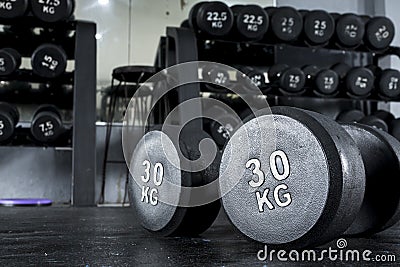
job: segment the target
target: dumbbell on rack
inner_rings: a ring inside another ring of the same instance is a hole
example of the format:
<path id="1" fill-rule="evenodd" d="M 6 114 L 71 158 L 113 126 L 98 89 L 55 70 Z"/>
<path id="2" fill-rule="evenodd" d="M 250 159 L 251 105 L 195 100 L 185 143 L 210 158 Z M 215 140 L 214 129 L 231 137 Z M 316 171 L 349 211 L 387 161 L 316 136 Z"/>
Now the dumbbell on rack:
<path id="1" fill-rule="evenodd" d="M 363 67 L 359 67 L 351 68 L 348 64 L 340 63 L 333 66 L 332 69 L 334 71 L 338 74 L 341 80 L 343 85 L 347 90 L 348 96 L 356 98 L 363 98 L 367 97 L 371 94 L 374 87 L 375 77 L 373 72 L 368 68 Z"/>
<path id="2" fill-rule="evenodd" d="M 233 14 L 231 10 L 227 5 L 222 2 L 200 2 L 193 6 L 190 11 L 189 18 L 189 25 L 200 34 L 208 36 L 214 36 L 219 37 L 226 36 L 231 30 L 233 26 Z"/>
<path id="3" fill-rule="evenodd" d="M 38 108 L 33 117 L 31 125 L 31 134 L 34 140 L 42 144 L 50 144 L 55 142 L 64 132 L 64 128 L 60 112 L 55 106 L 51 105 L 45 105 Z"/>
<path id="4" fill-rule="evenodd" d="M 364 41 L 367 47 L 374 51 L 381 51 L 387 49 L 393 41 L 395 33 L 395 27 L 393 23 L 389 18 L 385 17 L 375 17 L 371 18 L 368 18 L 366 22 L 365 31 L 365 36 Z"/>
<path id="5" fill-rule="evenodd" d="M 0 102 L 0 144 L 4 144 L 8 142 L 12 138 L 13 134 L 14 136 L 15 128 L 19 120 L 19 113 L 17 109 L 13 106 L 9 104 L 4 102 Z"/>
<path id="6" fill-rule="evenodd" d="M 266 87 L 266 81 L 264 73 L 261 71 L 251 67 L 244 67 L 240 68 L 241 72 L 236 72 L 236 78 L 238 82 L 242 85 L 246 86 L 249 80 L 247 79 L 250 79 L 252 83 L 258 87 L 258 88 L 263 89 Z"/>
<path id="7" fill-rule="evenodd" d="M 399 176 L 400 172 L 400 143 L 391 136 L 377 129 L 359 124 L 346 124 L 340 125 L 331 119 L 320 114 L 289 107 L 272 107 L 272 114 L 261 116 L 246 123 L 235 132 L 226 146 L 221 162 L 219 183 L 222 191 L 235 180 L 235 187 L 222 198 L 224 208 L 230 220 L 237 229 L 249 238 L 269 245 L 283 247 L 304 247 L 320 245 L 344 234 L 350 235 L 371 234 L 387 229 L 399 220 L 400 208 Z M 274 120 L 276 135 L 276 149 L 262 153 L 260 138 L 272 130 L 271 125 L 265 121 Z M 250 144 L 250 152 L 243 148 L 243 142 Z"/>
<path id="8" fill-rule="evenodd" d="M 335 71 L 328 69 L 321 69 L 314 65 L 309 65 L 302 68 L 303 71 L 306 77 L 306 85 L 313 89 L 314 93 L 319 96 L 328 97 L 335 96 L 338 92 L 338 88 L 340 80 L 338 75 Z"/>
<path id="9" fill-rule="evenodd" d="M 304 72 L 300 68 L 294 67 L 290 67 L 286 64 L 276 64 L 269 69 L 268 74 L 268 78 L 270 82 L 273 86 L 278 87 L 283 94 L 294 95 L 299 95 L 304 93 L 304 87 L 306 82 L 306 78 Z"/>
<path id="10" fill-rule="evenodd" d="M 45 22 L 52 23 L 69 20 L 73 15 L 75 7 L 75 0 L 62 0 L 52 1 L 34 0 L 30 0 L 30 3 L 32 14 L 40 20 Z"/>
<path id="11" fill-rule="evenodd" d="M 354 14 L 348 13 L 343 15 L 336 14 L 332 14 L 336 22 L 335 33 L 337 43 L 340 47 L 349 48 L 354 48 L 360 46 L 363 40 L 365 32 L 365 25 L 363 19 L 359 16 Z"/>
<path id="12" fill-rule="evenodd" d="M 241 121 L 239 118 L 232 115 L 228 113 L 225 109 L 216 106 L 210 108 L 213 110 L 208 110 L 207 112 L 215 117 L 214 120 L 210 121 L 208 127 L 208 131 L 215 142 L 219 148 L 222 148 L 230 138 L 236 128 L 240 125 Z"/>
<path id="13" fill-rule="evenodd" d="M 299 11 L 303 16 L 304 25 L 303 32 L 304 38 L 307 44 L 314 46 L 322 46 L 328 43 L 335 31 L 335 22 L 333 18 L 330 14 L 325 11 L 321 10 L 314 10 L 310 11 Z"/>
<path id="14" fill-rule="evenodd" d="M 0 49 L 0 76 L 7 76 L 11 75 L 16 72 L 19 68 L 21 64 L 21 55 L 15 49 L 11 48 L 2 48 L 4 49 Z"/>
<path id="15" fill-rule="evenodd" d="M 234 17 L 234 34 L 239 36 L 242 40 L 258 40 L 263 38 L 268 29 L 269 25 L 269 17 L 264 9 L 257 5 L 236 5 L 231 7 Z"/>
<path id="16" fill-rule="evenodd" d="M 266 10 L 270 18 L 270 27 L 272 35 L 279 41 L 288 42 L 293 42 L 297 40 L 301 33 L 303 28 L 303 19 L 301 14 L 295 9 L 291 7 L 277 7 L 279 8 L 271 7 L 267 7 Z M 271 41 L 270 36 L 268 33 L 265 37 L 266 41 Z"/>
<path id="17" fill-rule="evenodd" d="M 1 1 L 0 4 L 0 18 L 3 19 L 13 19 L 21 17 L 27 14 L 29 5 L 29 0 L 15 0 L 11 1 Z"/>
<path id="18" fill-rule="evenodd" d="M 48 78 L 54 78 L 58 77 L 64 73 L 66 69 L 67 65 L 67 57 L 66 53 L 62 47 L 53 44 L 47 43 L 48 44 L 43 44 L 38 47 L 34 52 L 31 59 L 31 66 L 32 64 L 33 73 L 41 77 Z"/>
<path id="19" fill-rule="evenodd" d="M 225 70 L 221 68 L 215 67 L 208 65 L 202 69 L 202 77 L 203 81 L 211 83 L 213 83 L 213 85 L 208 86 L 206 85 L 209 90 L 215 92 L 225 92 L 228 90 L 223 86 L 228 86 L 230 82 L 230 80 L 229 73 Z M 219 85 L 221 86 L 216 86 Z"/>

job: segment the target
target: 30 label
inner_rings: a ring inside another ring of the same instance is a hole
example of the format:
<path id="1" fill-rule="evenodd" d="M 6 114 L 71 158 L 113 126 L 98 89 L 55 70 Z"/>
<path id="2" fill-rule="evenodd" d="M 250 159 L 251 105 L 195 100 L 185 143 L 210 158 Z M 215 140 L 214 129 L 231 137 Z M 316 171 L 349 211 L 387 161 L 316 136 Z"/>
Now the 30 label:
<path id="1" fill-rule="evenodd" d="M 287 185 L 282 182 L 289 177 L 290 173 L 290 164 L 286 153 L 280 150 L 277 150 L 270 155 L 270 171 L 274 179 L 282 183 L 277 185 L 275 188 L 267 188 L 263 190 L 259 190 L 255 191 L 255 195 L 258 205 L 258 209 L 260 213 L 264 212 L 264 206 L 266 205 L 270 211 L 275 209 L 275 204 L 279 207 L 283 208 L 289 206 L 292 202 L 292 198 L 291 193 L 286 191 L 289 189 Z M 253 174 L 252 180 L 247 183 L 253 188 L 259 188 L 264 185 L 266 181 L 264 172 L 261 168 L 261 163 L 259 159 L 255 158 L 249 160 L 248 160 L 245 166 L 246 168 L 251 170 Z M 272 197 L 269 197 L 270 190 L 272 193 Z M 281 195 L 284 190 L 285 193 Z"/>

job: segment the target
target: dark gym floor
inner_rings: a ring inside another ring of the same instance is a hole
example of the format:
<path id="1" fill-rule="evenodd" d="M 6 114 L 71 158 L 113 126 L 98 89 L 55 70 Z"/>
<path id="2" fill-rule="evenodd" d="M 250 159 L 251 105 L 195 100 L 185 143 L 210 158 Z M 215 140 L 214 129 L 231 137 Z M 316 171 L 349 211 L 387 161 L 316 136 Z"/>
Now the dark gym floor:
<path id="1" fill-rule="evenodd" d="M 262 262 L 257 259 L 257 253 L 264 245 L 249 242 L 235 232 L 224 217 L 220 216 L 212 228 L 197 238 L 159 238 L 155 237 L 141 228 L 130 208 L 75 208 L 42 207 L 38 208 L 0 208 L 1 221 L 0 226 L 0 237 L 1 243 L 0 266 L 78 266 L 137 266 L 141 265 L 160 266 L 196 266 L 285 265 L 275 259 L 272 263 Z M 398 267 L 400 262 L 400 224 L 393 228 L 370 238 L 347 238 L 348 249 L 370 250 L 375 254 L 396 255 Z M 335 262 L 335 265 L 342 264 L 348 266 L 357 264 L 346 262 Z M 335 241 L 323 247 L 331 246 L 337 249 Z M 323 265 L 329 265 L 334 263 L 325 260 Z M 311 266 L 309 262 L 303 266 Z M 299 266 L 299 262 L 292 265 Z M 321 266 L 321 262 L 315 265 Z"/>

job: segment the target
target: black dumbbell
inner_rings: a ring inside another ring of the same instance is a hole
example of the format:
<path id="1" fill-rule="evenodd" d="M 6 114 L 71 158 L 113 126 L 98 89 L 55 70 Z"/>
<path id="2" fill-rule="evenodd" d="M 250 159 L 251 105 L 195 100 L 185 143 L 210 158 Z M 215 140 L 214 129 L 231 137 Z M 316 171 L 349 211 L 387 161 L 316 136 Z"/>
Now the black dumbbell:
<path id="1" fill-rule="evenodd" d="M 366 97 L 370 95 L 374 87 L 375 79 L 374 73 L 368 68 L 364 67 L 359 67 L 351 68 L 348 64 L 340 63 L 333 66 L 332 69 L 334 71 L 338 74 L 342 81 L 346 89 L 349 96 L 358 98 L 362 98 Z"/>
<path id="2" fill-rule="evenodd" d="M 4 144 L 10 141 L 14 134 L 16 126 L 19 120 L 19 113 L 17 109 L 13 106 L 9 104 L 4 102 L 0 102 L 0 144 Z"/>
<path id="3" fill-rule="evenodd" d="M 326 97 L 329 96 L 335 96 L 338 91 L 339 81 L 340 83 L 339 75 L 335 71 L 328 69 L 321 69 L 314 65 L 310 65 L 303 67 L 303 71 L 307 80 L 306 84 L 312 88 L 315 94 Z"/>
<path id="4" fill-rule="evenodd" d="M 190 202 L 197 198 L 205 198 L 203 194 L 198 195 L 191 188 L 204 186 L 218 178 L 218 164 L 220 160 L 220 154 L 207 166 L 206 162 L 202 160 L 194 161 L 200 158 L 199 144 L 202 140 L 212 138 L 204 132 L 184 127 L 180 134 L 179 144 L 177 148 L 167 134 L 160 131 L 150 131 L 143 137 L 135 147 L 130 165 L 131 176 L 129 180 L 129 197 L 131 205 L 135 210 L 142 226 L 152 233 L 163 236 L 190 236 L 200 234 L 210 227 L 219 213 L 220 207 L 220 201 L 216 200 L 204 205 L 193 206 Z M 185 164 L 177 152 L 181 151 L 186 158 L 192 160 L 189 164 Z"/>
<path id="5" fill-rule="evenodd" d="M 238 82 L 239 83 L 245 87 L 247 86 L 248 87 L 249 80 L 246 79 L 246 77 L 255 85 L 259 88 L 261 89 L 265 88 L 266 84 L 266 80 L 265 77 L 264 72 L 252 67 L 244 67 L 240 68 L 241 72 L 237 72 L 236 74 L 236 78 Z"/>
<path id="6" fill-rule="evenodd" d="M 31 63 L 34 74 L 35 74 L 41 77 L 48 78 L 54 78 L 58 77 L 64 73 L 66 69 L 67 65 L 67 57 L 66 53 L 62 47 L 52 44 L 43 44 L 36 49 L 33 54 L 31 59 Z"/>
<path id="7" fill-rule="evenodd" d="M 361 17 L 354 14 L 346 14 L 338 15 L 332 14 L 336 19 L 336 39 L 338 43 L 341 47 L 349 48 L 353 48 L 359 46 L 362 42 L 364 37 L 365 29 L 365 25 Z"/>
<path id="8" fill-rule="evenodd" d="M 45 144 L 50 144 L 55 142 L 64 132 L 64 128 L 60 112 L 55 106 L 51 105 L 45 105 L 38 108 L 34 114 L 31 124 L 31 133 L 34 140 L 40 143 Z"/>
<path id="9" fill-rule="evenodd" d="M 215 120 L 212 121 L 210 125 L 210 132 L 211 136 L 216 143 L 220 148 L 222 148 L 230 138 L 234 132 L 237 127 L 239 126 L 241 122 L 238 118 L 227 113 L 223 113 L 217 116 L 216 116 Z"/>
<path id="10" fill-rule="evenodd" d="M 75 1 L 73 0 L 31 0 L 31 9 L 34 16 L 40 20 L 45 22 L 52 23 L 69 20 L 73 15 L 75 7 Z"/>
<path id="11" fill-rule="evenodd" d="M 380 97 L 386 100 L 388 100 L 397 99 L 400 95 L 400 73 L 398 70 L 392 69 L 384 69 L 386 70 L 381 70 L 376 73 L 377 78 L 376 82 L 376 86 L 378 93 Z"/>
<path id="12" fill-rule="evenodd" d="M 360 119 L 358 122 L 362 124 L 368 125 L 386 132 L 389 132 L 389 126 L 391 125 L 391 121 L 395 119 L 394 115 L 391 112 L 383 110 L 378 110 L 369 115 L 366 116 Z"/>
<path id="13" fill-rule="evenodd" d="M 335 31 L 335 22 L 333 18 L 330 14 L 323 10 L 314 10 L 310 11 L 306 11 L 302 12 L 303 16 L 304 24 L 303 31 L 306 42 L 311 45 L 315 45 L 319 46 L 322 45 L 327 44 L 333 35 Z"/>
<path id="14" fill-rule="evenodd" d="M 11 48 L 2 48 L 4 49 L 0 49 L 0 76 L 8 76 L 16 72 L 19 68 L 21 64 L 21 55 L 15 49 Z"/>
<path id="15" fill-rule="evenodd" d="M 364 41 L 368 48 L 375 51 L 380 51 L 384 50 L 390 46 L 394 38 L 395 34 L 395 27 L 393 23 L 389 18 L 385 17 L 374 17 L 367 20 L 365 27 L 365 34 Z"/>
<path id="16" fill-rule="evenodd" d="M 225 70 L 216 66 L 210 66 L 208 65 L 202 69 L 202 75 L 203 81 L 211 83 L 213 83 L 209 85 L 209 87 L 207 83 L 207 89 L 208 87 L 211 91 L 215 91 L 219 92 L 228 90 L 225 87 L 229 85 L 230 81 L 229 73 Z"/>
<path id="17" fill-rule="evenodd" d="M 239 35 L 242 39 L 249 40 L 257 40 L 262 38 L 267 31 L 269 26 L 269 17 L 264 9 L 257 5 L 236 5 L 231 7 L 234 17 L 234 24 L 235 34 Z"/>
<path id="18" fill-rule="evenodd" d="M 222 37 L 227 35 L 231 30 L 233 26 L 233 14 L 230 8 L 225 3 L 221 2 L 200 2 L 193 6 L 190 11 L 189 18 L 189 22 L 190 26 L 198 32 L 210 36 Z"/>
<path id="19" fill-rule="evenodd" d="M 28 0 L 8 0 L 4 1 L 0 1 L 0 18 L 5 19 L 11 19 L 18 18 L 23 16 L 27 13 L 29 4 Z"/>
<path id="20" fill-rule="evenodd" d="M 270 26 L 272 34 L 280 41 L 287 42 L 291 42 L 297 40 L 301 33 L 303 28 L 303 19 L 301 14 L 295 9 L 291 7 L 281 7 L 277 8 L 273 7 L 267 7 L 266 10 L 270 18 Z M 270 39 L 269 34 L 265 38 Z"/>
<path id="21" fill-rule="evenodd" d="M 272 107 L 272 114 L 263 115 L 249 121 L 239 128 L 227 143 L 221 161 L 219 183 L 222 192 L 234 184 L 234 188 L 222 197 L 223 206 L 229 219 L 238 230 L 251 239 L 273 246 L 299 248 L 319 245 L 338 237 L 344 233 L 351 235 L 370 234 L 384 230 L 398 221 L 400 210 L 399 176 L 400 172 L 400 143 L 388 134 L 370 127 L 356 123 L 340 125 L 330 118 L 317 113 L 289 107 Z M 275 125 L 271 128 L 271 120 Z"/>
<path id="22" fill-rule="evenodd" d="M 353 110 L 346 110 L 339 113 L 335 119 L 337 122 L 344 123 L 350 123 L 357 122 L 363 118 L 365 117 L 365 113 L 360 110 L 356 109 L 351 109 Z"/>
<path id="23" fill-rule="evenodd" d="M 294 67 L 290 67 L 285 64 L 276 64 L 269 69 L 268 74 L 268 78 L 270 82 L 274 85 L 279 87 L 283 93 L 288 94 L 294 94 L 298 95 L 303 93 L 306 80 L 304 72 L 300 68 Z"/>

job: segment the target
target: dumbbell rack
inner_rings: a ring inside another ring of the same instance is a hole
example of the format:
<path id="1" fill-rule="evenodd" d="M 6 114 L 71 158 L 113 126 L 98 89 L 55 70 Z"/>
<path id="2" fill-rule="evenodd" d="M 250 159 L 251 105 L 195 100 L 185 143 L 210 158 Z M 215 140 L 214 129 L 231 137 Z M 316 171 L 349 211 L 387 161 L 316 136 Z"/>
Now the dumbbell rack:
<path id="1" fill-rule="evenodd" d="M 267 68 L 275 64 L 287 64 L 293 67 L 302 67 L 306 65 L 316 65 L 322 68 L 328 68 L 337 63 L 345 63 L 352 67 L 359 67 L 371 64 L 377 64 L 380 58 L 390 55 L 399 56 L 399 48 L 391 47 L 384 52 L 376 52 L 365 50 L 341 50 L 336 48 L 310 47 L 293 44 L 269 44 L 258 42 L 239 42 L 224 40 L 201 38 L 188 28 L 167 27 L 166 36 L 160 38 L 155 64 L 157 68 L 162 69 L 179 63 L 191 61 L 208 61 L 221 63 L 235 67 L 248 66 L 260 68 L 266 72 Z M 267 92 L 261 88 L 271 101 L 269 105 L 290 105 L 314 110 L 335 117 L 340 111 L 357 108 L 363 110 L 367 115 L 378 109 L 378 103 L 388 102 L 374 95 L 361 99 L 355 99 L 343 94 L 336 97 L 329 98 L 310 95 L 293 96 L 272 92 Z M 203 89 L 201 85 L 191 85 L 190 89 L 178 91 L 179 98 L 170 98 L 171 107 L 193 97 L 198 97 Z M 224 93 L 220 93 L 218 97 L 223 97 Z M 202 114 L 200 109 L 192 112 L 198 112 Z M 400 99 L 394 99 L 390 101 L 399 101 Z"/>
<path id="2" fill-rule="evenodd" d="M 39 197 L 30 195 L 31 191 L 35 194 L 35 188 L 47 188 L 49 194 L 53 196 L 59 194 L 62 200 L 55 201 L 71 204 L 77 206 L 95 205 L 94 186 L 95 179 L 96 103 L 96 23 L 81 21 L 71 21 L 52 24 L 46 24 L 32 17 L 25 17 L 14 21 L 0 21 L 3 26 L 11 26 L 15 29 L 51 29 L 53 35 L 45 36 L 40 35 L 8 34 L 0 34 L 1 47 L 12 47 L 19 51 L 23 57 L 30 57 L 34 49 L 42 43 L 58 41 L 63 47 L 67 54 L 68 60 L 74 60 L 74 70 L 67 72 L 57 79 L 56 85 L 73 85 L 72 118 L 72 145 L 67 145 L 60 147 L 46 147 L 31 145 L 12 146 L 12 145 L 0 147 L 0 154 L 5 155 L 0 162 L 2 184 L 8 188 L 3 194 L 10 192 L 19 197 Z M 12 81 L 21 81 L 31 83 L 41 83 L 52 82 L 52 80 L 41 78 L 33 74 L 31 69 L 20 69 L 16 74 L 3 80 Z M 52 188 L 56 180 L 70 176 L 69 182 L 58 182 L 58 188 Z M 73 36 L 68 37 L 59 35 L 68 32 L 74 32 Z M 18 188 L 18 183 L 10 179 L 18 181 L 24 185 Z M 26 188 L 33 188 L 24 195 Z"/>

